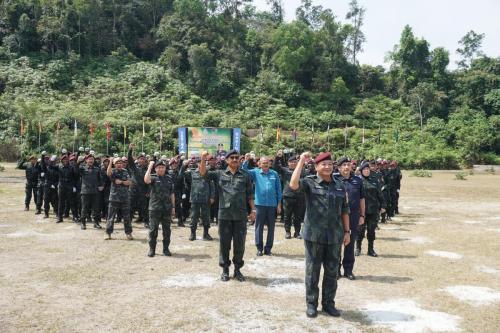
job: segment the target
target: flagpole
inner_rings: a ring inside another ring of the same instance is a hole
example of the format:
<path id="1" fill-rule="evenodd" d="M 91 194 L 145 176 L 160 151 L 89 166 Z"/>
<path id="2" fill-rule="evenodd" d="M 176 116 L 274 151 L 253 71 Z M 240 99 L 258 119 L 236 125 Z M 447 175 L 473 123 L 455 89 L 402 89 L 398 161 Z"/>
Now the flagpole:
<path id="1" fill-rule="evenodd" d="M 141 152 L 144 152 L 144 142 L 145 132 L 145 128 L 144 117 L 143 120 L 142 133 L 141 148 Z"/>
<path id="2" fill-rule="evenodd" d="M 39 126 L 38 135 L 38 150 L 40 153 L 41 149 L 41 123 L 39 120 L 38 125 L 39 125 L 38 128 Z"/>
<path id="3" fill-rule="evenodd" d="M 345 124 L 344 139 L 344 151 L 343 155 L 345 156 L 346 152 L 347 142 L 347 136 L 348 136 L 347 132 L 348 134 L 347 129 L 347 123 Z"/>
<path id="4" fill-rule="evenodd" d="M 327 134 L 327 148 L 329 152 L 330 150 L 330 138 L 329 133 L 330 129 L 330 125 L 328 123 Z"/>

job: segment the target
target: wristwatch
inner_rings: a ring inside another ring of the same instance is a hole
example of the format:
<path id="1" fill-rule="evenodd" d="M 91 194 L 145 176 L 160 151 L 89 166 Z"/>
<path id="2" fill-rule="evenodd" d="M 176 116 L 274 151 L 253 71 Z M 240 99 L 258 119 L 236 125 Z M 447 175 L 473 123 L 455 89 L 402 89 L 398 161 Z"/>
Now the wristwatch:
<path id="1" fill-rule="evenodd" d="M 351 234 L 351 230 L 346 230 L 345 229 L 344 234 Z"/>

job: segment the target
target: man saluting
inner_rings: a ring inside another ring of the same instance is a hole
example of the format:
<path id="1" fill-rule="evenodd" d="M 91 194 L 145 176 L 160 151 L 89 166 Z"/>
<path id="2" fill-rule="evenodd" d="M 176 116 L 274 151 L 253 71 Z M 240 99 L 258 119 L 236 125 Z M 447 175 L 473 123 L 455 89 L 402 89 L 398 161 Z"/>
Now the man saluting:
<path id="1" fill-rule="evenodd" d="M 305 244 L 306 270 L 305 283 L 306 287 L 307 317 L 317 317 L 317 310 L 319 294 L 318 283 L 322 264 L 324 268 L 324 272 L 322 288 L 322 309 L 331 316 L 341 316 L 336 308 L 334 300 L 337 288 L 337 273 L 342 242 L 346 246 L 350 242 L 349 211 L 345 188 L 342 182 L 332 178 L 333 164 L 331 154 L 326 152 L 318 155 L 315 160 L 316 168 L 316 174 L 300 179 L 301 170 L 310 157 L 309 153 L 303 153 L 292 175 L 289 186 L 292 190 L 296 191 L 300 189 L 304 191 L 306 199 L 306 205 L 305 220 L 302 234 Z"/>
<path id="2" fill-rule="evenodd" d="M 229 256 L 232 242 L 234 247 L 233 254 L 233 262 L 235 266 L 234 273 L 234 278 L 241 282 L 246 280 L 240 270 L 244 263 L 243 259 L 245 247 L 245 241 L 247 230 L 247 202 L 251 208 L 252 212 L 250 216 L 253 221 L 255 218 L 255 209 L 253 195 L 253 188 L 250 176 L 246 171 L 240 169 L 239 154 L 237 150 L 232 150 L 227 153 L 225 158 L 229 166 L 224 170 L 207 171 L 206 166 L 207 151 L 202 153 L 200 162 L 199 171 L 203 177 L 207 176 L 213 180 L 219 194 L 219 203 L 218 222 L 220 241 L 220 246 L 219 265 L 224 269 L 220 280 L 225 281 L 229 281 L 229 267 L 231 263 Z"/>

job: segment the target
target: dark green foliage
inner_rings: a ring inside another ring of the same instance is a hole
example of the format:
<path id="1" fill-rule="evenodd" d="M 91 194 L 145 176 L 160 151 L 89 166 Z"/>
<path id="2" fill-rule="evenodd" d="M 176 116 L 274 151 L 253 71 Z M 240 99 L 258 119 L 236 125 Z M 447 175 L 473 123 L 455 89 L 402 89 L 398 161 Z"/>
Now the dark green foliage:
<path id="1" fill-rule="evenodd" d="M 262 154 L 273 154 L 277 148 L 294 147 L 298 150 L 331 151 L 336 155 L 346 154 L 357 157 L 397 159 L 404 168 L 456 168 L 477 163 L 498 164 L 500 151 L 500 59 L 483 56 L 480 49 L 483 35 L 471 31 L 460 41 L 461 67 L 454 71 L 448 70 L 450 52 L 440 47 L 433 48 L 424 38 L 416 37 L 409 26 L 404 28 L 401 37 L 390 56 L 390 69 L 358 64 L 357 56 L 364 46 L 363 21 L 368 13 L 353 0 L 344 23 L 333 12 L 308 0 L 303 0 L 292 22 L 283 22 L 283 1 L 269 1 L 270 12 L 258 12 L 249 0 L 111 0 L 107 1 L 85 0 L 61 1 L 11 0 L 0 3 L 0 158 L 13 159 L 17 148 L 22 155 L 39 150 L 54 151 L 62 147 L 91 146 L 101 153 L 106 151 L 105 121 L 112 125 L 110 152 L 123 152 L 131 140 L 149 153 L 160 149 L 160 126 L 163 133 L 162 150 L 174 153 L 178 126 L 242 127 L 244 134 L 241 147 Z M 289 133 L 295 128 L 299 138 L 294 142 Z M 20 137 L 21 116 L 25 127 L 25 136 Z M 282 131 L 280 143 L 275 140 L 278 126 Z M 74 138 L 74 120 L 78 121 L 78 135 Z M 89 135 L 90 125 L 95 127 L 94 136 Z M 142 135 L 143 120 L 147 134 Z M 124 125 L 128 135 L 124 141 Z M 263 136 L 257 135 L 262 126 Z M 43 129 L 39 137 L 39 123 Z"/>

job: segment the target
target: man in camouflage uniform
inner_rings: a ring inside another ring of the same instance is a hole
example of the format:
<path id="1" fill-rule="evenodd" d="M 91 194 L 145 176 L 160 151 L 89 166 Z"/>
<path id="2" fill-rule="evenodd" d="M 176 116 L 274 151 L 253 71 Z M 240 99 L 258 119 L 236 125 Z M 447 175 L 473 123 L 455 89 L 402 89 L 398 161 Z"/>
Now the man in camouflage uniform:
<path id="1" fill-rule="evenodd" d="M 166 256 L 172 256 L 169 248 L 171 233 L 171 229 L 172 215 L 175 215 L 175 204 L 174 183 L 172 177 L 166 173 L 167 166 L 167 162 L 163 160 L 158 160 L 157 162 L 151 161 L 144 178 L 144 182 L 150 185 L 149 216 L 149 233 L 148 237 L 149 247 L 148 257 L 154 257 L 156 248 L 159 225 L 162 224 L 163 240 L 163 254 Z M 150 175 L 154 165 L 156 175 Z"/>
<path id="2" fill-rule="evenodd" d="M 319 295 L 318 283 L 322 264 L 324 268 L 322 288 L 322 303 L 323 311 L 332 316 L 340 316 L 339 312 L 335 307 L 335 298 L 337 287 L 337 277 L 341 245 L 347 246 L 350 242 L 349 211 L 346 190 L 342 181 L 332 178 L 333 164 L 330 153 L 322 153 L 316 157 L 315 161 L 317 174 L 300 179 L 301 170 L 309 158 L 309 153 L 303 153 L 292 175 L 289 186 L 294 191 L 301 189 L 305 192 L 306 207 L 305 220 L 302 235 L 305 243 L 306 271 L 305 279 L 307 308 L 306 315 L 311 318 L 316 317 Z"/>
<path id="3" fill-rule="evenodd" d="M 132 152 L 134 148 L 134 144 L 130 144 L 128 152 L 128 168 L 132 176 L 132 184 L 130 188 L 131 195 L 130 196 L 132 211 L 137 210 L 139 215 L 137 222 L 143 222 L 145 227 L 149 227 L 148 206 L 148 188 L 144 181 L 144 177 L 147 170 L 147 162 L 145 154 L 143 152 L 138 156 L 136 165 L 132 156 Z"/>
<path id="4" fill-rule="evenodd" d="M 38 164 L 36 156 L 32 155 L 27 163 L 19 163 L 17 168 L 25 170 L 26 179 L 25 196 L 25 211 L 29 211 L 29 207 L 32 195 L 36 206 L 37 215 L 41 211 L 42 203 L 38 199 L 38 185 L 41 169 L 39 162 Z"/>
<path id="5" fill-rule="evenodd" d="M 190 195 L 189 199 L 191 204 L 191 232 L 189 240 L 193 242 L 196 238 L 196 231 L 198 223 L 201 217 L 204 229 L 203 239 L 211 242 L 212 238 L 209 233 L 210 223 L 210 206 L 214 201 L 214 192 L 211 180 L 201 176 L 198 168 L 196 169 L 189 169 L 184 172 L 184 187 Z M 201 163 L 198 159 L 196 163 Z"/>
<path id="6" fill-rule="evenodd" d="M 128 240 L 132 240 L 132 227 L 130 215 L 130 204 L 129 187 L 132 183 L 128 172 L 124 167 L 123 161 L 119 158 L 115 158 L 114 161 L 115 169 L 111 169 L 113 164 L 109 163 L 105 174 L 110 178 L 111 182 L 106 230 L 107 235 L 106 239 L 110 239 L 114 229 L 114 221 L 117 212 L 120 211 L 123 220 L 125 233 Z"/>
<path id="7" fill-rule="evenodd" d="M 223 268 L 223 272 L 221 276 L 221 281 L 229 281 L 229 267 L 231 264 L 229 257 L 231 246 L 233 242 L 233 262 L 235 266 L 234 274 L 234 278 L 241 282 L 246 280 L 240 270 L 244 263 L 243 259 L 245 248 L 245 243 L 247 231 L 247 204 L 250 206 L 251 212 L 250 216 L 251 220 L 255 220 L 255 207 L 253 197 L 253 187 L 250 176 L 245 171 L 240 169 L 239 152 L 235 150 L 231 150 L 226 155 L 225 159 L 228 163 L 227 169 L 221 170 L 208 171 L 206 167 L 206 162 L 207 152 L 202 153 L 199 169 L 201 176 L 206 176 L 213 181 L 219 192 L 219 216 L 218 214 L 220 245 L 219 266 Z"/>
<path id="8" fill-rule="evenodd" d="M 103 181 L 101 178 L 101 173 L 100 168 L 94 165 L 94 156 L 89 154 L 84 157 L 80 156 L 78 160 L 78 171 L 82 181 L 81 190 L 81 203 L 82 207 L 81 222 L 81 229 L 85 231 L 87 220 L 91 221 L 91 214 L 94 221 L 94 228 L 98 229 L 102 228 L 99 223 L 100 217 L 98 192 L 103 191 Z M 85 163 L 81 162 L 85 161 Z"/>

